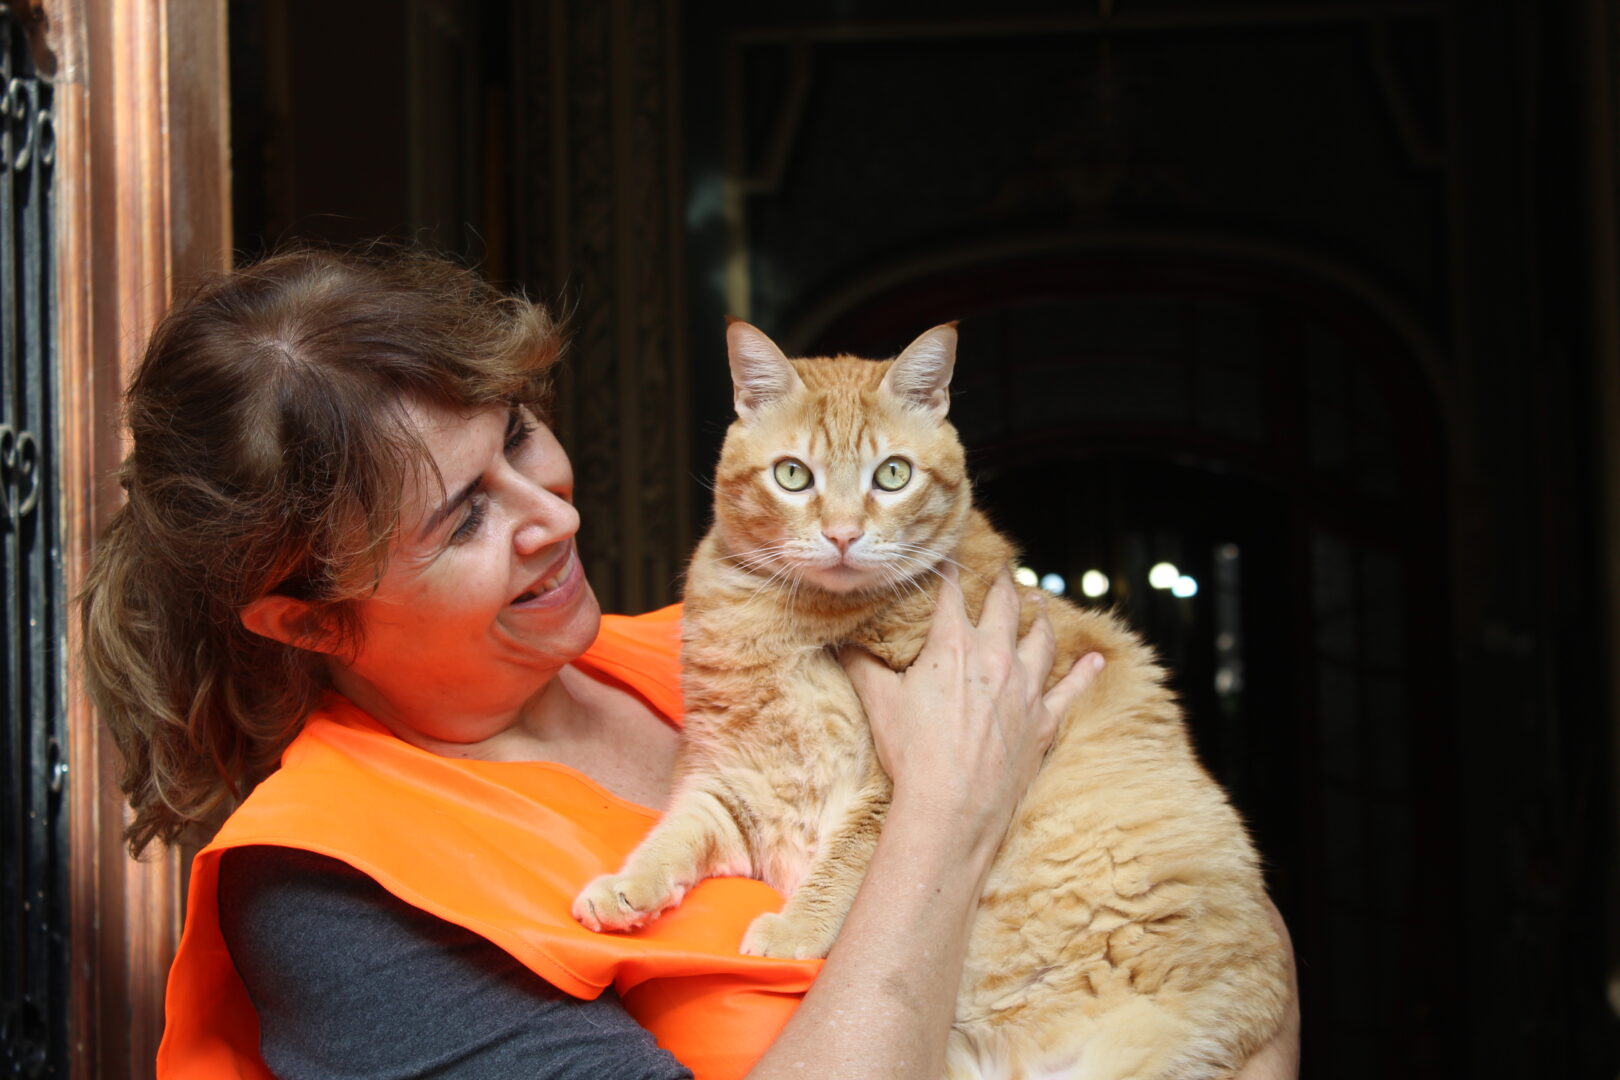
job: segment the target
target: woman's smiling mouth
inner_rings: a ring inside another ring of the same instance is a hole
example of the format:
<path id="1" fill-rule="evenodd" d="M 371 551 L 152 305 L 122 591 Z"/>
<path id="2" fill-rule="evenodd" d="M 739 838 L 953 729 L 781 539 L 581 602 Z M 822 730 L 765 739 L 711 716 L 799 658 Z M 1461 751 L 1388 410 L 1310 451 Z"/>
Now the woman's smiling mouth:
<path id="1" fill-rule="evenodd" d="M 513 607 L 564 599 L 564 594 L 577 576 L 578 560 L 574 544 L 570 540 L 567 552 L 548 574 L 534 586 L 517 596 L 512 602 Z"/>

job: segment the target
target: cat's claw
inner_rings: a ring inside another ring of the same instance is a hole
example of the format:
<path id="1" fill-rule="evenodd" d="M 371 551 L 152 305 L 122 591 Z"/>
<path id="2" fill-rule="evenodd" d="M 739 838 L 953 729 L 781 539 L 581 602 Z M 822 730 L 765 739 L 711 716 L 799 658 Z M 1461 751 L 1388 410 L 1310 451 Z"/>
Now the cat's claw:
<path id="1" fill-rule="evenodd" d="M 751 923 L 739 949 L 745 955 L 798 959 L 823 959 L 830 950 L 833 936 L 822 928 L 802 920 L 793 920 L 779 913 L 767 913 L 759 916 Z"/>
<path id="2" fill-rule="evenodd" d="M 633 875 L 610 874 L 601 876 L 590 882 L 574 901 L 572 911 L 574 918 L 589 929 L 598 932 L 631 930 L 646 924 L 679 901 L 681 897 Z"/>

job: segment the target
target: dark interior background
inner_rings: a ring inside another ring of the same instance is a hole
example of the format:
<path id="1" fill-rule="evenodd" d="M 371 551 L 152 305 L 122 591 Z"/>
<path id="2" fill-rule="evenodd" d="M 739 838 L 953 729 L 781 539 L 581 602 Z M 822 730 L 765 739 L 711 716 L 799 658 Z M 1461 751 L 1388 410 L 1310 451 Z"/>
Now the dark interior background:
<path id="1" fill-rule="evenodd" d="M 696 2 L 232 1 L 230 34 L 236 243 L 244 258 L 298 237 L 348 243 L 380 235 L 435 245 L 573 311 L 574 340 L 557 421 L 580 469 L 587 558 L 606 604 L 637 611 L 676 597 L 681 556 L 704 526 L 705 475 L 730 414 L 720 317 L 747 316 L 790 350 L 889 355 L 930 324 L 962 320 L 952 417 L 970 447 L 981 502 L 1026 547 L 1026 564 L 1078 593 L 1086 570 L 1108 577 L 1100 602 L 1123 610 L 1170 660 L 1203 757 L 1253 824 L 1276 899 L 1295 935 L 1305 1014 L 1305 1076 L 1605 1076 L 1620 1068 L 1620 1024 L 1606 997 L 1616 949 L 1614 733 L 1599 456 L 1606 424 L 1597 390 L 1615 358 L 1596 340 L 1592 234 L 1616 198 L 1589 183 L 1607 84 L 1592 63 L 1591 28 L 1615 25 L 1609 3 L 1101 0 Z M 1187 598 L 1148 585 L 1148 568 L 1166 560 L 1198 583 Z"/>

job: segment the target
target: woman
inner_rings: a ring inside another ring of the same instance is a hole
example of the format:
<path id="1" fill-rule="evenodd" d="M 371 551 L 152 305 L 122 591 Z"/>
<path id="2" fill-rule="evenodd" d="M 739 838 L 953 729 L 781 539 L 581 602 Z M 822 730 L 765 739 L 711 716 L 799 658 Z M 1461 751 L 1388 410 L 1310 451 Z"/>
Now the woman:
<path id="1" fill-rule="evenodd" d="M 90 689 L 125 753 L 133 852 L 231 817 L 195 862 L 185 936 L 170 981 L 162 1076 L 688 1076 L 848 1075 L 937 1077 L 971 914 L 995 848 L 1065 706 L 1083 692 L 1093 669 L 1084 662 L 1042 698 L 1052 647 L 1039 628 L 1017 642 L 1014 591 L 999 583 L 977 628 L 946 601 L 922 659 L 903 677 L 862 655 L 846 660 L 896 793 L 860 898 L 825 964 L 737 957 L 742 926 L 780 900 L 757 882 L 706 881 L 675 911 L 638 936 L 591 935 L 566 917 L 571 891 L 624 857 L 669 791 L 679 715 L 676 611 L 603 621 L 577 556 L 570 465 L 543 422 L 558 333 L 541 308 L 497 294 L 467 271 L 427 258 L 291 253 L 233 272 L 176 307 L 157 328 L 127 396 L 133 446 L 122 479 L 129 496 L 98 547 L 84 600 Z M 1243 1075 L 1292 1075 L 1293 1033 L 1285 1033 Z"/>

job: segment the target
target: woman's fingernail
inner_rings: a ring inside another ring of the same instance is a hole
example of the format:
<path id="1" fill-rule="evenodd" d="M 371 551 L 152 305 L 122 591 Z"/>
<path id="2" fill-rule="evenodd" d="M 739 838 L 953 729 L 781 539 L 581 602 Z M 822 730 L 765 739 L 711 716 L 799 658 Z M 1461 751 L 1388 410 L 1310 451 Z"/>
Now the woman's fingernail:
<path id="1" fill-rule="evenodd" d="M 1099 653 L 1094 653 L 1089 658 L 1091 665 L 1094 670 L 1101 670 L 1105 664 L 1105 658 Z"/>

